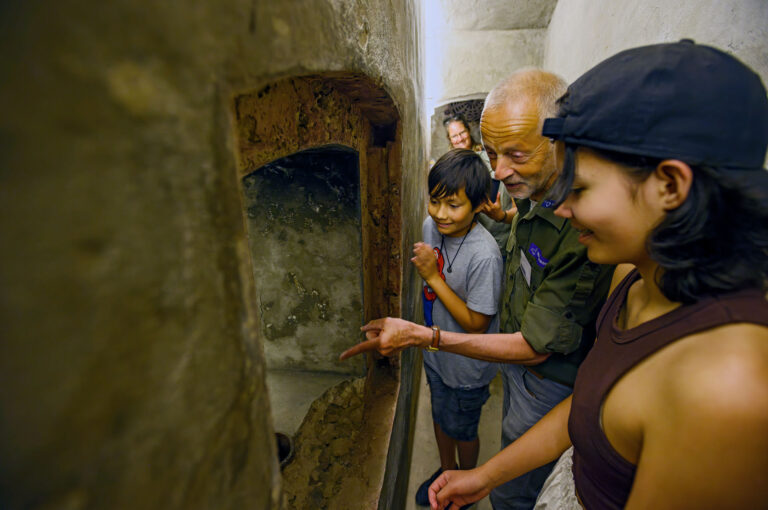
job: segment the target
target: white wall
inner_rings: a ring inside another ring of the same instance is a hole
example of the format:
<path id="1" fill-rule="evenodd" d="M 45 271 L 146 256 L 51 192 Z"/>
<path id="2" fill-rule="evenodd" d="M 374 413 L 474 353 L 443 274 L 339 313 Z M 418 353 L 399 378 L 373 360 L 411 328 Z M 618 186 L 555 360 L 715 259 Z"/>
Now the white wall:
<path id="1" fill-rule="evenodd" d="M 433 91 L 437 106 L 446 102 L 485 94 L 503 78 L 519 67 L 542 65 L 542 51 L 546 35 L 546 29 L 522 29 L 520 30 L 456 31 L 443 35 L 439 41 L 435 43 L 439 50 L 436 56 L 438 60 L 441 73 Z"/>
<path id="2" fill-rule="evenodd" d="M 676 41 L 683 38 L 690 38 L 699 43 L 715 46 L 732 54 L 754 69 L 768 84 L 768 0 L 684 0 L 672 2 L 665 0 L 559 0 L 551 19 L 545 45 L 543 64 L 545 68 L 561 75 L 569 82 L 573 81 L 585 71 L 604 59 L 624 49 L 647 44 Z"/>

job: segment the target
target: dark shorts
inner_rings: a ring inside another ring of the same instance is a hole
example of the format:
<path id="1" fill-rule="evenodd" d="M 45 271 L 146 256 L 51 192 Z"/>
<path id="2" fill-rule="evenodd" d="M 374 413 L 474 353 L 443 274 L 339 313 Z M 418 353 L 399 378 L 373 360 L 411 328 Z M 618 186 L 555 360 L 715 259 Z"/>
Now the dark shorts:
<path id="1" fill-rule="evenodd" d="M 430 387 L 431 397 L 432 418 L 449 437 L 461 441 L 472 441 L 478 437 L 477 431 L 482 407 L 490 396 L 489 385 L 473 389 L 456 389 L 445 385 L 439 375 L 428 366 L 424 365 L 428 383 Z"/>

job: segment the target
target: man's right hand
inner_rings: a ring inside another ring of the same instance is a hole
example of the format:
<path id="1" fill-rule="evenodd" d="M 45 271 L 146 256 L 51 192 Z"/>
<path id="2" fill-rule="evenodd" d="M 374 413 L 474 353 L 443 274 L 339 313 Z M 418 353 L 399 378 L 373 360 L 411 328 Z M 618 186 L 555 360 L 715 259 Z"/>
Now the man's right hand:
<path id="1" fill-rule="evenodd" d="M 432 333 L 431 329 L 397 318 L 390 317 L 373 320 L 360 329 L 366 334 L 366 340 L 340 354 L 340 361 L 364 352 L 376 351 L 385 356 L 390 356 L 409 347 L 416 346 L 429 345 Z"/>

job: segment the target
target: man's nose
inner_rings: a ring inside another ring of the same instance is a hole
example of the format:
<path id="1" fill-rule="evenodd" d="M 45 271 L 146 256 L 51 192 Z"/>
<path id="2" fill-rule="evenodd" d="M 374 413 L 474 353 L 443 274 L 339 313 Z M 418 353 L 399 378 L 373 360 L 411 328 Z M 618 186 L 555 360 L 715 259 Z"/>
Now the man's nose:
<path id="1" fill-rule="evenodd" d="M 502 156 L 497 158 L 496 163 L 496 167 L 494 168 L 495 174 L 495 179 L 502 180 L 515 174 L 516 171 L 512 162 L 506 158 Z"/>

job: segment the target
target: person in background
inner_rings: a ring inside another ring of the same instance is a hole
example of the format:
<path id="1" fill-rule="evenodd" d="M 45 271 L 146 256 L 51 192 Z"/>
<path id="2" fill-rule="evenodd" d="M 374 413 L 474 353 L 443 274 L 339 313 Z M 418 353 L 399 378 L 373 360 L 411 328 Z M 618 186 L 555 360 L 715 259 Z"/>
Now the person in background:
<path id="1" fill-rule="evenodd" d="M 438 160 L 429 173 L 428 180 L 429 198 L 428 215 L 423 224 L 423 242 L 415 243 L 412 261 L 424 281 L 423 295 L 425 324 L 432 329 L 437 342 L 442 331 L 481 333 L 498 333 L 498 301 L 501 293 L 503 265 L 501 255 L 493 238 L 476 220 L 482 204 L 489 200 L 490 176 L 479 156 L 469 149 L 452 149 Z M 428 348 L 424 353 L 424 367 L 431 394 L 431 405 L 434 429 L 441 465 L 434 474 L 421 485 L 416 494 L 417 505 L 429 506 L 428 487 L 444 470 L 456 469 L 456 456 L 460 470 L 476 467 L 479 450 L 478 426 L 482 408 L 489 397 L 489 385 L 499 369 L 496 364 Z"/>
<path id="2" fill-rule="evenodd" d="M 444 472 L 429 489 L 432 508 L 443 509 L 449 501 L 462 506 L 483 497 L 494 486 L 562 456 L 540 496 L 537 509 L 589 509 L 768 508 L 768 373 L 768 174 L 764 168 L 768 138 L 768 98 L 760 77 L 737 59 L 717 49 L 686 40 L 631 49 L 603 61 L 575 81 L 562 98 L 559 115 L 543 124 L 543 134 L 554 139 L 561 173 L 551 192 L 558 216 L 570 221 L 593 262 L 618 264 L 610 296 L 599 317 L 596 343 L 578 372 L 572 397 L 565 399 L 521 437 L 487 463 L 469 472 Z"/>
<path id="3" fill-rule="evenodd" d="M 446 130 L 446 135 L 450 144 L 451 148 L 458 148 L 472 150 L 479 153 L 483 150 L 482 145 L 478 143 L 473 139 L 470 128 L 466 120 L 463 116 L 456 114 L 451 114 L 442 122 Z"/>

